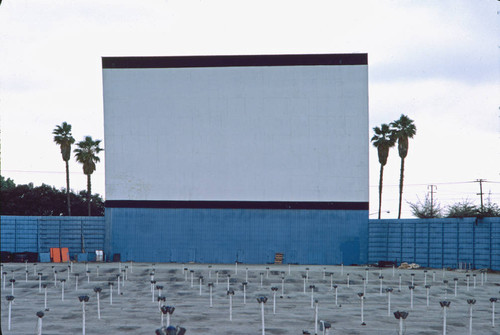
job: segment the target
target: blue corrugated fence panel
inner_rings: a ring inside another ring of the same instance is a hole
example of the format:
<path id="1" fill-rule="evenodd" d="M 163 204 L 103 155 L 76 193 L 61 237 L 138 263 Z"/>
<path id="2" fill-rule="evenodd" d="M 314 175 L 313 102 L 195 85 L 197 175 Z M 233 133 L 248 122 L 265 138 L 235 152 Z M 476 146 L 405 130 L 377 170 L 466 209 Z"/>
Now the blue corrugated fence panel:
<path id="1" fill-rule="evenodd" d="M 51 247 L 69 247 L 70 257 L 81 251 L 81 244 L 82 226 L 84 235 L 88 238 L 88 248 L 87 252 L 91 252 L 97 249 L 104 249 L 105 227 L 105 221 L 104 217 L 35 217 L 13 216 L 1 216 L 1 249 L 5 251 L 18 252 L 28 251 L 33 252 L 44 253 L 49 252 Z"/>
<path id="2" fill-rule="evenodd" d="M 26 251 L 33 252 L 37 252 L 37 241 L 38 237 L 37 224 L 36 220 L 29 217 L 17 216 L 1 216 L 1 239 L 0 241 L 2 250 L 13 252 L 22 252 Z"/>
<path id="3" fill-rule="evenodd" d="M 481 219 L 471 218 L 463 219 L 421 219 L 387 220 L 370 220 L 370 234 L 377 232 L 374 242 L 370 242 L 370 252 L 378 256 L 386 249 L 388 260 L 396 258 L 409 262 L 414 261 L 423 266 L 440 267 L 444 266 L 455 267 L 468 262 L 477 268 L 484 267 L 495 269 L 500 269 L 500 218 L 485 218 Z M 388 227 L 387 234 L 387 247 L 378 245 L 384 238 L 376 228 L 377 225 Z"/>

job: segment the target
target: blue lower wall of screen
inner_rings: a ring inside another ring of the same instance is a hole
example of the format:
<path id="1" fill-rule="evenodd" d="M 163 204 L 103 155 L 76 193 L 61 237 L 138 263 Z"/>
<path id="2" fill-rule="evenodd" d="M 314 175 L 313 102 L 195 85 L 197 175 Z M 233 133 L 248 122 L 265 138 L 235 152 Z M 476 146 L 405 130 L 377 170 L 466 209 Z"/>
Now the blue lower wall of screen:
<path id="1" fill-rule="evenodd" d="M 106 208 L 106 217 L 107 233 L 105 251 L 108 255 L 119 253 L 122 261 L 132 260 L 138 262 L 180 262 L 231 263 L 236 261 L 244 263 L 274 263 L 275 253 L 284 253 L 284 263 L 316 264 L 362 264 L 368 261 L 368 210 L 297 210 L 253 209 L 172 209 L 138 208 Z"/>

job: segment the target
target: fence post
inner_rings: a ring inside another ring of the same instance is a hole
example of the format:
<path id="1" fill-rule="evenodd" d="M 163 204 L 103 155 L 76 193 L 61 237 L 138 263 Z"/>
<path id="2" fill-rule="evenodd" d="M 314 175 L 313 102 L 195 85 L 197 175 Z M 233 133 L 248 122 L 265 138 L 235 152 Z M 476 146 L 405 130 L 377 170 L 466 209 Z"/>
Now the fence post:
<path id="1" fill-rule="evenodd" d="M 431 251 L 430 244 L 430 229 L 432 221 L 431 222 L 427 222 L 427 267 L 430 267 L 430 255 Z"/>
<path id="2" fill-rule="evenodd" d="M 58 245 L 59 243 L 59 248 L 63 247 L 61 245 L 61 219 L 63 218 L 59 218 L 58 223 L 58 233 L 59 241 Z"/>
<path id="3" fill-rule="evenodd" d="M 492 242 L 493 238 L 492 231 L 492 220 L 489 220 L 489 225 L 490 223 L 489 230 L 489 238 L 489 267 L 491 270 L 492 266 L 492 256 L 493 258 L 492 251 Z"/>
<path id="4" fill-rule="evenodd" d="M 14 219 L 14 252 L 17 252 L 17 219 Z"/>
<path id="5" fill-rule="evenodd" d="M 414 245 L 414 249 L 413 262 L 417 263 L 417 257 L 416 259 L 417 253 L 417 246 L 416 248 L 417 242 L 416 225 L 416 221 L 414 221 L 413 234 L 414 238 L 413 239 Z"/>
<path id="6" fill-rule="evenodd" d="M 477 218 L 472 222 L 473 228 L 473 236 L 472 247 L 473 251 L 472 260 L 472 266 L 474 270 L 476 267 L 475 262 L 476 250 L 475 246 L 476 242 L 476 230 Z"/>
<path id="7" fill-rule="evenodd" d="M 460 262 L 460 222 L 457 222 L 457 269 Z"/>
<path id="8" fill-rule="evenodd" d="M 389 260 L 389 221 L 386 220 L 385 230 L 386 236 L 386 260 Z"/>
<path id="9" fill-rule="evenodd" d="M 81 252 L 84 253 L 85 253 L 84 238 L 83 223 L 83 219 L 81 219 L 80 222 L 81 238 Z"/>
<path id="10" fill-rule="evenodd" d="M 39 255 L 40 253 L 40 231 L 39 224 L 40 226 L 40 221 L 38 218 L 36 221 L 36 227 L 37 241 L 36 248 Z"/>
<path id="11" fill-rule="evenodd" d="M 400 234 L 399 238 L 400 242 L 400 263 L 404 262 L 403 261 L 403 222 L 400 221 Z"/>
<path id="12" fill-rule="evenodd" d="M 443 268 L 444 266 L 444 253 L 445 249 L 444 244 L 445 240 L 444 231 L 444 220 L 441 224 L 442 228 L 441 226 L 442 237 L 441 244 L 441 249 L 442 259 L 441 266 L 439 267 Z"/>

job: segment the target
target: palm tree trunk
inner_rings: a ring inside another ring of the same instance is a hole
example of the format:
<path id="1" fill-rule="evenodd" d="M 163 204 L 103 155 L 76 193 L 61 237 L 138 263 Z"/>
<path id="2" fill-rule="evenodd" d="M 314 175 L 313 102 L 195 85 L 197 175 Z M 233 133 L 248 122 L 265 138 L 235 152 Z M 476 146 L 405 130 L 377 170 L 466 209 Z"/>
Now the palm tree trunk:
<path id="1" fill-rule="evenodd" d="M 402 199 L 403 190 L 404 172 L 404 158 L 401 158 L 400 178 L 399 189 L 399 202 L 398 219 L 402 218 L 401 217 Z"/>
<path id="2" fill-rule="evenodd" d="M 384 167 L 381 163 L 380 171 L 379 184 L 379 201 L 378 216 L 379 221 L 381 218 L 381 210 L 382 194 L 383 176 L 383 171 Z"/>
<path id="3" fill-rule="evenodd" d="M 69 173 L 69 163 L 68 161 L 64 161 L 66 162 L 66 175 L 67 197 L 68 217 L 69 216 L 71 216 L 71 212 L 70 197 L 70 190 Z"/>
<path id="4" fill-rule="evenodd" d="M 91 176 L 89 173 L 87 176 L 87 196 L 88 212 L 88 216 L 91 216 Z"/>

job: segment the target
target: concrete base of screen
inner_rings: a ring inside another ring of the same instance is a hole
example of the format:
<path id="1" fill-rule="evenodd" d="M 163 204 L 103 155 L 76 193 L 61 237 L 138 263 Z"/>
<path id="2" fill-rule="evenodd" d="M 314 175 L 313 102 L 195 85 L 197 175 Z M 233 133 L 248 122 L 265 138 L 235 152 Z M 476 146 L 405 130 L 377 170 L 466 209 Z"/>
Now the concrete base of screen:
<path id="1" fill-rule="evenodd" d="M 283 264 L 362 264 L 367 262 L 368 238 L 368 210 L 312 210 L 264 209 L 150 208 L 106 208 L 107 241 L 105 251 L 108 255 L 120 254 L 122 261 L 149 262 L 245 263 L 249 264 L 266 263 L 274 263 L 275 253 L 283 253 Z"/>

